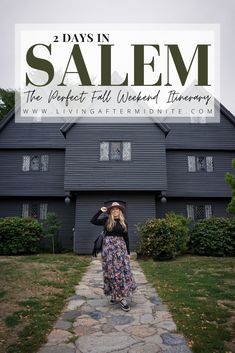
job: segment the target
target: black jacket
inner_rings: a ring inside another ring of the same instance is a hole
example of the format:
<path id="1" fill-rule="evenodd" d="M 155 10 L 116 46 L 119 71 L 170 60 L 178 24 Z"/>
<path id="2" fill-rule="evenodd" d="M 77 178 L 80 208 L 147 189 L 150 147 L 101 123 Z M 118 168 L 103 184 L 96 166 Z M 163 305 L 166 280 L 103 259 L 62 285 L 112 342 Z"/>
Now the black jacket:
<path id="1" fill-rule="evenodd" d="M 130 254 L 129 243 L 128 231 L 125 231 L 119 221 L 117 218 L 116 223 L 111 231 L 108 231 L 106 227 L 105 226 L 106 236 L 113 236 L 111 235 L 121 236 L 123 237 L 126 244 L 126 246 L 128 254 Z M 103 218 L 99 219 L 99 216 L 103 213 L 100 209 L 92 218 L 90 221 L 92 224 L 99 225 L 105 225 L 108 218 L 108 216 L 107 216 Z"/>

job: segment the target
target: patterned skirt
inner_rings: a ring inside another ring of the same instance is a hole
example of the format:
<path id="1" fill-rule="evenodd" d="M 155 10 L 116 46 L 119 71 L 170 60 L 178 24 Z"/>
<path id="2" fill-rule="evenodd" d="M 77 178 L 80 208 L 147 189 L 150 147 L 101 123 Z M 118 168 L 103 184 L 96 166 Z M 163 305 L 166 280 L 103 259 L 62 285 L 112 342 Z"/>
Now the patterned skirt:
<path id="1" fill-rule="evenodd" d="M 103 289 L 105 295 L 112 295 L 114 299 L 118 300 L 119 299 L 130 296 L 137 288 L 137 286 L 132 273 L 129 259 L 127 257 L 128 253 L 127 252 L 126 244 L 123 237 L 117 236 L 106 236 L 104 238 L 102 250 L 101 254 L 102 258 L 102 264 L 104 285 Z"/>

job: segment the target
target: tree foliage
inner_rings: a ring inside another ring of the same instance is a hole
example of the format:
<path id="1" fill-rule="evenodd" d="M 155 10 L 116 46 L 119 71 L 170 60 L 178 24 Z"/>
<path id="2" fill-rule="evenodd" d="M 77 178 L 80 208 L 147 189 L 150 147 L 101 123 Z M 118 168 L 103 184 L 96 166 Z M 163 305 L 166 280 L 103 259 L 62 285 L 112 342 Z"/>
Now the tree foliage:
<path id="1" fill-rule="evenodd" d="M 228 204 L 227 211 L 235 214 L 235 159 L 233 159 L 232 164 L 232 166 L 234 170 L 234 174 L 230 173 L 226 173 L 225 177 L 225 181 L 231 186 L 232 190 L 232 197 L 230 203 Z"/>
<path id="2" fill-rule="evenodd" d="M 18 98 L 18 92 L 12 89 L 6 89 L 0 88 L 0 120 L 2 120 L 7 113 L 15 106 L 15 94 Z"/>
<path id="3" fill-rule="evenodd" d="M 57 238 L 58 237 L 58 233 L 60 229 L 62 223 L 59 219 L 57 214 L 54 212 L 49 212 L 47 215 L 47 217 L 43 225 L 43 233 L 44 237 L 46 237 L 51 238 L 52 244 L 52 249 L 53 255 L 55 252 L 59 252 L 60 248 L 60 246 L 59 242 Z"/>

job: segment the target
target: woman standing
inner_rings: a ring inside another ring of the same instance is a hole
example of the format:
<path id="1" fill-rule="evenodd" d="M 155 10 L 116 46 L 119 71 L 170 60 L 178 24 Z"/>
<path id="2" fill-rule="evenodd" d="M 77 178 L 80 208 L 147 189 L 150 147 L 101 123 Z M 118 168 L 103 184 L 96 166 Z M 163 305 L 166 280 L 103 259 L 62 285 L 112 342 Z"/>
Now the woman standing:
<path id="1" fill-rule="evenodd" d="M 135 291 L 137 287 L 130 266 L 130 254 L 128 232 L 128 226 L 124 216 L 124 207 L 117 202 L 113 202 L 109 208 L 103 207 L 92 217 L 91 222 L 96 225 L 104 225 L 106 233 L 103 241 L 103 245 L 101 254 L 104 283 L 104 295 L 111 295 L 110 304 L 120 303 L 121 308 L 125 311 L 129 311 L 130 309 L 126 299 L 131 293 Z M 98 217 L 105 212 L 109 215 L 101 219 Z"/>

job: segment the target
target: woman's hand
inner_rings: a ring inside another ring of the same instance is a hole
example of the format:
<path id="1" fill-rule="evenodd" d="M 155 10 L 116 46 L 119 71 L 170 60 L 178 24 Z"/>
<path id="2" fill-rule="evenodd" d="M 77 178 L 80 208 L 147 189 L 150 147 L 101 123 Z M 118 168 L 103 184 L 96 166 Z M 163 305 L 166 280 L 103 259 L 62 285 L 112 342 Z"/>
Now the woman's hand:
<path id="1" fill-rule="evenodd" d="M 129 261 L 130 261 L 130 255 L 129 254 L 126 256 Z"/>
<path id="2" fill-rule="evenodd" d="M 107 210 L 107 208 L 105 207 L 101 207 L 101 211 L 104 212 L 108 211 Z"/>

